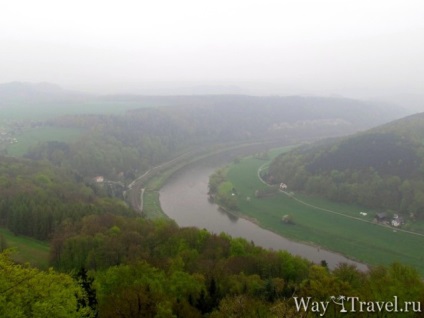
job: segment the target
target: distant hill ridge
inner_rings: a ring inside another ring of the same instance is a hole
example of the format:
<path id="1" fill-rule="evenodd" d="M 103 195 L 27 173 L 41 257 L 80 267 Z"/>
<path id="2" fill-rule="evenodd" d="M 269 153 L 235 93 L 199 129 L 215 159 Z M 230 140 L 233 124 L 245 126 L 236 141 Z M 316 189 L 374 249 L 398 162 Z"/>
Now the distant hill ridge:
<path id="1" fill-rule="evenodd" d="M 37 107 L 42 106 L 39 110 L 41 112 L 45 111 L 42 108 L 44 102 L 54 103 L 58 106 L 66 105 L 70 102 L 79 102 L 87 99 L 87 97 L 94 98 L 87 94 L 82 92 L 77 92 L 64 89 L 58 85 L 46 82 L 35 83 L 21 82 L 12 82 L 0 84 L 0 106 L 6 106 L 13 105 L 13 107 L 25 108 L 34 104 L 38 104 Z M 31 108 L 32 111 L 36 110 Z"/>
<path id="2" fill-rule="evenodd" d="M 183 129 L 203 133 L 206 129 L 211 139 L 217 133 L 228 139 L 235 137 L 246 139 L 250 137 L 280 139 L 304 140 L 312 137 L 316 139 L 333 136 L 346 135 L 385 123 L 405 115 L 405 111 L 401 108 L 393 105 L 336 97 L 290 96 L 209 95 L 154 96 L 132 95 L 93 95 L 69 91 L 54 84 L 13 82 L 0 85 L 0 107 L 5 118 L 17 118 L 21 113 L 28 117 L 41 119 L 42 116 L 51 118 L 67 114 L 75 114 L 76 110 L 93 113 L 101 113 L 106 107 L 110 109 L 114 108 L 123 113 L 127 112 L 131 117 L 142 115 L 148 107 L 150 113 L 160 108 L 155 115 L 165 120 L 170 121 L 170 125 L 178 125 Z"/>
<path id="3" fill-rule="evenodd" d="M 44 82 L 39 83 L 17 82 L 12 82 L 8 83 L 0 84 L 0 97 L 14 97 L 34 95 L 51 94 L 61 94 L 65 92 L 61 87 L 55 84 Z"/>

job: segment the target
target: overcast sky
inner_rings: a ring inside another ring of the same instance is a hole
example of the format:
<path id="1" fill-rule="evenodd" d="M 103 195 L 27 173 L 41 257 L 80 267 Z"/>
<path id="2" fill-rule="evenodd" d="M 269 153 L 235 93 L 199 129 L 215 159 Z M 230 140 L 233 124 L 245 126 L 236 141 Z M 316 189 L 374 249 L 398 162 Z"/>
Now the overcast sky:
<path id="1" fill-rule="evenodd" d="M 258 92 L 279 94 L 292 93 L 362 95 L 369 96 L 398 93 L 424 93 L 424 0 L 418 0 L 222 0 L 160 0 L 140 1 L 76 0 L 68 1 L 46 0 L 3 0 L 0 7 L 0 82 L 23 81 L 56 83 L 66 88 L 105 93 L 131 92 L 136 93 L 151 85 L 182 87 L 190 85 L 235 85 Z"/>

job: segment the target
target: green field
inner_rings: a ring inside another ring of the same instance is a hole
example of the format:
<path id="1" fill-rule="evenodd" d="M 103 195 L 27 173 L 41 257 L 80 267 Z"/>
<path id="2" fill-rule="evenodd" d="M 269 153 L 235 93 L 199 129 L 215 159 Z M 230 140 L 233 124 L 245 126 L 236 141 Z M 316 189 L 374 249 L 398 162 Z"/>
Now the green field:
<path id="1" fill-rule="evenodd" d="M 17 143 L 9 145 L 7 148 L 8 155 L 18 157 L 22 156 L 33 146 L 40 142 L 53 141 L 71 142 L 76 140 L 80 137 L 84 130 L 72 128 L 46 127 L 39 127 L 26 130 L 25 132 L 21 134 L 16 137 L 18 141 Z"/>
<path id="2" fill-rule="evenodd" d="M 144 192 L 143 201 L 143 215 L 147 218 L 152 219 L 163 218 L 167 218 L 167 216 L 162 210 L 159 202 L 159 192 L 157 191 L 148 190 Z"/>
<path id="3" fill-rule="evenodd" d="M 11 102 L 7 106 L 2 106 L 0 109 L 2 113 L 2 120 L 44 120 L 64 115 L 81 114 L 114 114 L 119 115 L 123 114 L 128 110 L 146 107 L 156 106 L 146 102 L 118 101 L 102 101 L 90 100 L 92 101 L 68 102 L 40 102 L 36 103 L 26 102 Z"/>
<path id="4" fill-rule="evenodd" d="M 45 270 L 48 266 L 49 254 L 49 247 L 48 243 L 22 236 L 16 236 L 8 230 L 0 227 L 0 233 L 6 240 L 8 248 L 12 249 L 12 255 L 13 259 L 17 262 L 24 263 L 29 263 L 32 265 Z"/>
<path id="5" fill-rule="evenodd" d="M 258 176 L 258 169 L 262 166 L 266 165 L 266 161 L 250 157 L 243 159 L 240 163 L 231 165 L 228 173 L 228 177 L 234 185 L 238 194 L 240 213 L 256 220 L 263 227 L 285 237 L 323 247 L 335 251 L 362 262 L 373 265 L 388 264 L 397 261 L 414 266 L 424 275 L 424 235 L 416 235 L 407 233 L 385 226 L 378 225 L 372 222 L 375 212 L 360 207 L 341 204 L 318 198 L 296 194 L 292 197 L 280 192 L 276 196 L 261 199 L 255 198 L 255 191 L 268 186 L 261 182 Z M 281 218 L 285 215 L 291 215 L 295 224 L 291 225 L 283 223 Z M 368 214 L 365 218 L 358 213 L 365 210 Z M 306 204 L 300 203 L 297 199 L 303 200 Z"/>

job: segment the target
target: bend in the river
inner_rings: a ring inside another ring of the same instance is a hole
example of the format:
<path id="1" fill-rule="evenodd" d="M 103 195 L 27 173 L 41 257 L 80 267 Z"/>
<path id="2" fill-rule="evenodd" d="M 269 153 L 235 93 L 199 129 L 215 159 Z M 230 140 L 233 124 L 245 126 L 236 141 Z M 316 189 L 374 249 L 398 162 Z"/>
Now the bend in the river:
<path id="1" fill-rule="evenodd" d="M 291 253 L 308 259 L 316 263 L 325 260 L 330 268 L 335 268 L 338 264 L 343 262 L 356 265 L 360 270 L 367 270 L 367 265 L 353 261 L 339 254 L 306 244 L 289 240 L 263 228 L 247 220 L 235 217 L 219 210 L 218 206 L 208 201 L 208 184 L 209 176 L 218 168 L 232 161 L 240 152 L 229 151 L 212 156 L 189 165 L 181 169 L 170 178 L 160 191 L 160 203 L 164 212 L 180 226 L 192 226 L 205 229 L 214 233 L 224 232 L 234 237 L 241 237 L 253 242 L 259 246 L 276 250 L 285 250 Z"/>

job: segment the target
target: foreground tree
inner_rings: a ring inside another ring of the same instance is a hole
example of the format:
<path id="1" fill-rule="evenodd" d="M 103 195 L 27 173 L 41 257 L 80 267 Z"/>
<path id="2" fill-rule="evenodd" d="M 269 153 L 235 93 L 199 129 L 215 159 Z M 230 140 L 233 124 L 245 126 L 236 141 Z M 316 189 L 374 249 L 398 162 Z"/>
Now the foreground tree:
<path id="1" fill-rule="evenodd" d="M 167 273 L 144 262 L 139 262 L 131 265 L 123 265 L 111 267 L 104 271 L 98 272 L 96 276 L 96 289 L 98 290 L 99 308 L 99 317 L 170 317 L 174 317 L 173 312 L 179 313 L 188 317 L 195 317 L 201 315 L 194 306 L 190 305 L 190 301 L 193 303 L 199 296 L 204 287 L 202 275 L 192 275 L 179 271 Z"/>
<path id="2" fill-rule="evenodd" d="M 83 293 L 74 280 L 68 275 L 58 273 L 52 270 L 45 272 L 28 266 L 15 264 L 10 258 L 7 252 L 0 253 L 0 316 L 4 318 L 16 318 L 31 317 L 35 318 L 54 317 L 92 317 L 88 307 L 77 309 L 77 298 L 83 297 Z"/>

